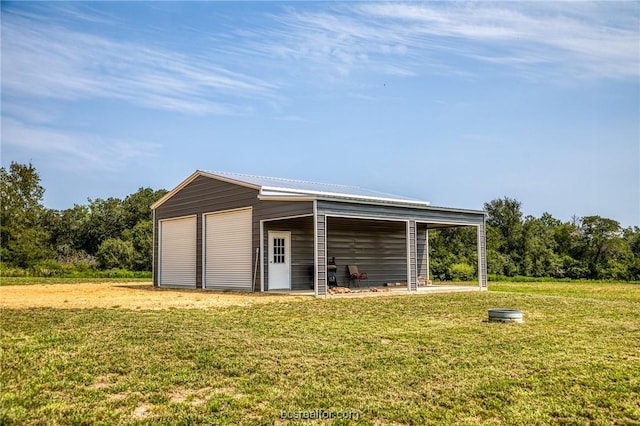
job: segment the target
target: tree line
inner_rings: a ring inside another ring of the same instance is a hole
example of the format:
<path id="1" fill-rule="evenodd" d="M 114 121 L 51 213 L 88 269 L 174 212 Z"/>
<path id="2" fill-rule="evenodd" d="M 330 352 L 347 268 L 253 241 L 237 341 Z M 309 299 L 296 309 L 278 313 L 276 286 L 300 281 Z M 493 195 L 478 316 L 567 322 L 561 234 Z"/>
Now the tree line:
<path id="1" fill-rule="evenodd" d="M 43 206 L 44 189 L 35 166 L 12 162 L 8 169 L 1 167 L 0 230 L 0 273 L 7 275 L 48 275 L 81 274 L 97 270 L 151 271 L 152 265 L 153 220 L 150 206 L 168 192 L 163 189 L 142 188 L 124 198 L 88 199 L 87 204 L 77 204 L 65 210 L 48 209 Z M 546 212 L 539 218 L 523 215 L 519 201 L 505 197 L 485 203 L 484 208 L 487 213 L 486 241 L 488 274 L 510 277 L 519 276 L 581 279 L 640 280 L 640 230 L 637 226 L 623 229 L 617 221 L 599 216 L 585 216 L 564 223 Z M 477 273 L 476 229 L 467 227 L 429 231 L 431 277 L 438 280 L 472 279 Z"/>
<path id="2" fill-rule="evenodd" d="M 516 276 L 557 278 L 640 281 L 640 230 L 638 226 L 624 228 L 615 220 L 598 216 L 573 217 L 570 221 L 564 222 L 555 218 L 550 213 L 543 213 L 541 217 L 523 216 L 520 201 L 506 197 L 483 204 L 486 214 L 487 270 L 490 275 L 512 277 Z M 477 270 L 476 228 L 451 228 L 435 232 L 431 231 L 429 236 L 432 276 L 438 279 L 465 279 L 475 275 Z"/>
<path id="3" fill-rule="evenodd" d="M 65 210 L 46 209 L 43 204 L 44 189 L 41 184 L 39 175 L 34 166 L 12 162 L 8 169 L 1 167 L 0 244 L 0 256 L 2 271 L 5 275 L 19 275 L 23 274 L 46 275 L 80 274 L 95 270 L 119 269 L 133 271 L 150 271 L 152 267 L 152 250 L 153 224 L 150 206 L 168 191 L 142 188 L 122 199 L 111 197 L 104 199 L 88 199 L 87 204 L 77 204 Z"/>

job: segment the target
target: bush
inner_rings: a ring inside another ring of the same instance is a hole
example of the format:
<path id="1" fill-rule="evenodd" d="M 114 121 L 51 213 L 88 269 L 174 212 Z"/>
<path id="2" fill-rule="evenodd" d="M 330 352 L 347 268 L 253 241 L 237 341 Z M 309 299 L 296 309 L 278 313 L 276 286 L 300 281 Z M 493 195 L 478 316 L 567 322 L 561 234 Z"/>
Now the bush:
<path id="1" fill-rule="evenodd" d="M 100 245 L 96 256 L 101 268 L 108 269 L 133 269 L 135 262 L 135 250 L 131 241 L 124 241 L 118 238 L 111 238 L 102 242 Z"/>
<path id="2" fill-rule="evenodd" d="M 0 276 L 5 277 L 24 277 L 28 275 L 27 271 L 21 268 L 8 265 L 4 262 L 0 262 Z"/>
<path id="3" fill-rule="evenodd" d="M 3 262 L 0 262 L 0 277 L 14 277 L 21 278 L 38 277 L 73 278 L 77 279 L 88 278 L 138 278 L 151 279 L 153 274 L 149 271 L 133 271 L 121 268 L 113 268 L 106 270 L 96 270 L 86 259 L 76 262 L 75 264 L 59 262 L 55 260 L 48 260 L 42 261 L 30 268 L 26 269 L 10 266 Z"/>
<path id="4" fill-rule="evenodd" d="M 85 272 L 97 269 L 98 263 L 95 257 L 88 254 L 83 251 L 79 251 L 75 252 L 66 253 L 58 257 L 58 262 L 65 267 L 68 271 L 73 272 Z"/>
<path id="5" fill-rule="evenodd" d="M 39 262 L 30 268 L 31 275 L 39 277 L 58 277 L 63 275 L 64 271 L 63 266 L 56 260 L 52 259 L 48 259 Z"/>
<path id="6" fill-rule="evenodd" d="M 451 272 L 451 276 L 453 280 L 460 281 L 467 281 L 472 279 L 475 275 L 475 269 L 473 266 L 466 263 L 455 263 L 450 268 Z"/>

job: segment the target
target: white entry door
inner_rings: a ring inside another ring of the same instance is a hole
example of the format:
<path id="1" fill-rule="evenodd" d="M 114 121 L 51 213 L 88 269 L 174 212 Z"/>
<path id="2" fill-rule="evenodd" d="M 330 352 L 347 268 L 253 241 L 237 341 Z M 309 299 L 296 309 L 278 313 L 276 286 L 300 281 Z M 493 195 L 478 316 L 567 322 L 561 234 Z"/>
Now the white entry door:
<path id="1" fill-rule="evenodd" d="M 268 290 L 280 290 L 284 289 L 289 290 L 291 287 L 291 260 L 290 247 L 291 233 L 287 231 L 268 231 L 268 253 L 269 257 L 268 272 Z"/>

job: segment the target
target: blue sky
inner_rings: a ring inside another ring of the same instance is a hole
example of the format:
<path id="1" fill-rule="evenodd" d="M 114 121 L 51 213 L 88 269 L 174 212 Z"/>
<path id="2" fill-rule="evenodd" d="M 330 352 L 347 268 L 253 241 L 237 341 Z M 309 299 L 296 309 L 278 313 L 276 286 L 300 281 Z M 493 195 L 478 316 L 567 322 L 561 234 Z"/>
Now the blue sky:
<path id="1" fill-rule="evenodd" d="M 354 185 L 430 201 L 434 205 L 481 209 L 484 202 L 505 196 L 521 200 L 524 213 L 538 216 L 546 211 L 560 219 L 597 214 L 619 220 L 623 226 L 640 225 L 640 2 L 428 2 L 394 3 L 374 2 L 2 2 L 2 165 L 31 161 L 41 174 L 47 207 L 65 209 L 90 198 L 123 197 L 144 186 L 170 189 L 197 169 L 243 173 Z"/>

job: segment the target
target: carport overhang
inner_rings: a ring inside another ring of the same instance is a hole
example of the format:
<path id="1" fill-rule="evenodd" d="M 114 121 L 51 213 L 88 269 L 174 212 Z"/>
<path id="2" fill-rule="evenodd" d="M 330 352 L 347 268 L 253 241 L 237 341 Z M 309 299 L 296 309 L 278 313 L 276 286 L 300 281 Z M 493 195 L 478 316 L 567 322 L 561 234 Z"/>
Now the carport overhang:
<path id="1" fill-rule="evenodd" d="M 406 232 L 406 247 L 407 291 L 416 293 L 418 289 L 418 268 L 417 249 L 418 245 L 417 230 L 420 225 L 426 227 L 428 236 L 428 229 L 475 226 L 477 230 L 478 285 L 480 290 L 487 290 L 486 255 L 485 212 L 476 210 L 468 210 L 437 207 L 432 207 L 427 203 L 379 202 L 364 202 L 360 200 L 352 200 L 319 198 L 314 200 L 313 204 L 314 238 L 314 293 L 318 296 L 325 296 L 328 292 L 326 267 L 328 258 L 327 249 L 328 232 L 327 223 L 332 218 L 342 218 L 357 221 L 361 220 L 376 221 L 395 221 L 404 223 Z"/>
<path id="2" fill-rule="evenodd" d="M 406 248 L 406 271 L 407 291 L 416 293 L 419 286 L 419 273 L 418 244 L 426 244 L 426 270 L 428 275 L 428 230 L 456 227 L 476 227 L 477 231 L 478 284 L 479 290 L 487 290 L 485 225 L 485 211 L 430 206 L 428 203 L 423 203 L 412 201 L 359 199 L 351 197 L 319 196 L 310 195 L 275 193 L 262 193 L 259 197 L 261 201 L 313 201 L 313 241 L 314 245 L 313 276 L 313 291 L 316 296 L 325 296 L 328 292 L 327 281 L 328 241 L 330 237 L 327 225 L 331 220 L 339 218 L 353 221 L 355 228 L 365 221 L 395 222 L 404 224 Z M 265 291 L 264 270 L 264 256 L 261 256 L 260 273 L 261 278 L 260 290 Z M 261 252 L 264 253 L 264 220 L 260 230 Z M 422 230 L 426 229 L 426 237 L 424 242 L 418 241 L 418 227 Z M 291 217 L 272 218 L 268 221 L 287 220 Z"/>

